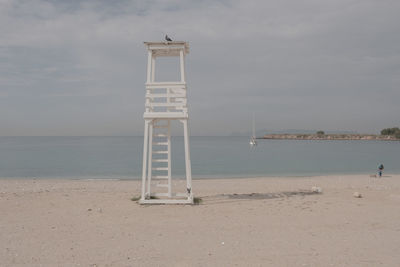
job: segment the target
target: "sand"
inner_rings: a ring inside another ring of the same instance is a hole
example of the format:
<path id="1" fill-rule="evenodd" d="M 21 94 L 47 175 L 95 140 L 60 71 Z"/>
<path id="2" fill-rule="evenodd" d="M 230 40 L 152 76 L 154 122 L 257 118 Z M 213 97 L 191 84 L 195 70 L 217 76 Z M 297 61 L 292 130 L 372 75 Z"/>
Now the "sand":
<path id="1" fill-rule="evenodd" d="M 103 181 L 40 179 L 33 180 L 13 179 L 0 179 L 0 266 L 229 266 L 400 266 L 400 175 L 386 175 L 382 178 L 372 178 L 368 175 L 342 175 L 311 177 L 279 177 L 239 179 L 220 179 L 194 180 L 193 187 L 195 195 L 203 199 L 202 204 L 194 206 L 174 205 L 141 206 L 130 199 L 140 193 L 140 181 Z M 317 195 L 310 190 L 314 186 L 322 188 L 323 192 Z M 354 198 L 354 192 L 359 192 L 363 198 Z"/>

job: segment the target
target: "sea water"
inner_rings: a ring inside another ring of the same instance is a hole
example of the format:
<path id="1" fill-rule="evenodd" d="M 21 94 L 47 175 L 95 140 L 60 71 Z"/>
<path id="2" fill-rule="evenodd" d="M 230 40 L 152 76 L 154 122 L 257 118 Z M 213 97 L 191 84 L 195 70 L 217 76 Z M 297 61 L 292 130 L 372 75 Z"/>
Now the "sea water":
<path id="1" fill-rule="evenodd" d="M 361 140 L 347 141 L 305 140 L 258 140 L 257 147 L 250 147 L 248 137 L 190 137 L 190 145 L 192 177 L 199 178 L 246 177 L 273 176 L 307 176 L 329 174 L 375 174 L 379 163 L 385 164 L 385 173 L 400 173 L 400 141 L 377 141 Z M 0 178 L 56 178 L 79 179 L 140 179 L 142 170 L 143 137 L 0 137 Z M 183 178 L 185 174 L 183 137 L 173 137 L 172 142 L 172 172 L 174 177 Z"/>

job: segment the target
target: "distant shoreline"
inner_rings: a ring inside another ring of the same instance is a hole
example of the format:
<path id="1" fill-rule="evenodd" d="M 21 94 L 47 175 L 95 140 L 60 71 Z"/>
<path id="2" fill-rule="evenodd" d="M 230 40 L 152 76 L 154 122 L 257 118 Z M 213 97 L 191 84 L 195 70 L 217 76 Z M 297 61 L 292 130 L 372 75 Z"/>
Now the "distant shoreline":
<path id="1" fill-rule="evenodd" d="M 315 134 L 269 134 L 257 139 L 274 139 L 297 140 L 369 140 L 392 141 L 400 141 L 400 139 L 393 137 L 395 136 L 384 135 L 362 134 L 319 134 L 321 135 Z"/>

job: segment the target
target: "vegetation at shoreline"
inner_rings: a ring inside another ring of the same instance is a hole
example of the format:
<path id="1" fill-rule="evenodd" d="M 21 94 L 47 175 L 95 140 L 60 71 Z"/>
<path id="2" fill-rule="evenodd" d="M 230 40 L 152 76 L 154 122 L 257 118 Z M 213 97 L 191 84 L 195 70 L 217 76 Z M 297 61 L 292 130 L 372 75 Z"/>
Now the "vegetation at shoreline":
<path id="1" fill-rule="evenodd" d="M 392 136 L 393 136 L 398 139 L 400 139 L 400 129 L 397 127 L 393 127 L 395 128 L 386 128 L 381 131 L 381 135 Z"/>
<path id="2" fill-rule="evenodd" d="M 379 140 L 396 141 L 400 141 L 400 129 L 397 127 L 393 128 L 387 128 L 382 130 L 380 135 L 372 134 L 326 134 L 324 131 L 320 130 L 313 134 L 268 134 L 261 137 L 264 139 L 282 139 L 305 140 Z"/>

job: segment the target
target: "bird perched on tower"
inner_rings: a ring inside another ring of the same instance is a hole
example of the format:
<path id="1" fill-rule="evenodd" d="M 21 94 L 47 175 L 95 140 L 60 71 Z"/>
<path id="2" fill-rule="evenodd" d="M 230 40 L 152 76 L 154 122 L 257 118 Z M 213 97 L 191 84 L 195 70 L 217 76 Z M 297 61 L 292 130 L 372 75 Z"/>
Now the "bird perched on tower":
<path id="1" fill-rule="evenodd" d="M 165 40 L 169 42 L 173 40 L 169 37 L 168 36 L 167 34 L 165 37 Z"/>

